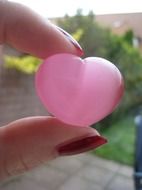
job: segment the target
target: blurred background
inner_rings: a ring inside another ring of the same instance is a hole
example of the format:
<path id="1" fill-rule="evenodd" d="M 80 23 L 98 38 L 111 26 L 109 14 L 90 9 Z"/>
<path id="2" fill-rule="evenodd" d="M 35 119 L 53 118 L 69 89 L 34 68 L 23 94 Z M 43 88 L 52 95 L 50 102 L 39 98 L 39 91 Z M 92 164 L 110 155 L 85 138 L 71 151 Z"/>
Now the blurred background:
<path id="1" fill-rule="evenodd" d="M 92 126 L 98 129 L 109 141 L 107 145 L 89 153 L 71 157 L 61 158 L 52 162 L 47 165 L 40 168 L 21 177 L 17 177 L 0 185 L 0 190 L 18 190 L 27 190 L 32 188 L 42 190 L 48 189 L 49 190 L 67 190 L 65 189 L 73 190 L 123 190 L 135 190 L 134 183 L 137 179 L 134 178 L 134 175 L 139 169 L 136 164 L 142 160 L 142 155 L 138 152 L 142 148 L 139 142 L 142 135 L 138 134 L 138 128 L 142 125 L 137 116 L 141 119 L 142 109 L 142 28 L 141 24 L 142 20 L 142 8 L 140 0 L 131 1 L 125 0 L 109 0 L 105 1 L 101 0 L 72 0 L 71 2 L 63 0 L 59 1 L 55 1 L 41 0 L 36 2 L 32 0 L 17 0 L 17 2 L 25 4 L 33 9 L 47 19 L 69 32 L 79 43 L 85 51 L 84 57 L 93 56 L 102 57 L 107 59 L 114 63 L 120 70 L 124 78 L 125 84 L 125 93 L 120 105 L 112 114 L 100 122 Z M 2 125 L 19 118 L 27 116 L 38 115 L 47 115 L 47 112 L 41 104 L 35 93 L 34 84 L 34 75 L 41 61 L 37 58 L 19 51 L 8 45 L 4 45 L 1 49 L 0 72 L 0 125 Z"/>

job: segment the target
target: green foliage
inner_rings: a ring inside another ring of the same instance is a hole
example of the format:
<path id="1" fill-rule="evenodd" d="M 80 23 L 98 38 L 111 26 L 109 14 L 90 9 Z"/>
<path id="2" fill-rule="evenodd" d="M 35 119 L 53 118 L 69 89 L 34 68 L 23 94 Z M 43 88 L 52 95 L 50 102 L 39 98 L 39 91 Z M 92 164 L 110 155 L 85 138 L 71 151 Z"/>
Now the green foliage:
<path id="1" fill-rule="evenodd" d="M 134 161 L 135 142 L 135 127 L 134 123 L 133 118 L 132 116 L 129 116 L 114 124 L 106 130 L 101 131 L 101 134 L 107 138 L 108 140 L 108 144 L 104 145 L 103 147 L 99 148 L 92 152 L 92 153 L 105 158 L 119 162 L 124 164 L 133 165 Z M 106 127 L 107 129 L 107 126 Z"/>
<path id="2" fill-rule="evenodd" d="M 40 60 L 39 59 L 28 55 L 26 56 L 21 57 L 7 56 L 7 54 L 4 58 L 5 62 L 4 66 L 7 68 L 12 68 L 27 74 L 31 74 L 35 72 L 36 72 L 37 69 L 40 63 Z"/>
<path id="3" fill-rule="evenodd" d="M 72 34 L 72 36 L 75 40 L 79 41 L 81 38 L 83 34 L 83 30 L 82 29 L 78 29 L 75 33 Z"/>
<path id="4" fill-rule="evenodd" d="M 142 104 L 142 77 L 141 73 L 142 67 L 142 57 L 138 50 L 134 48 L 131 46 L 120 37 L 113 36 L 111 39 L 110 44 L 112 48 L 108 48 L 108 53 L 107 58 L 111 60 L 112 62 L 116 63 L 117 66 L 120 70 L 123 75 L 125 84 L 125 92 L 122 103 L 113 115 L 114 116 L 118 118 L 120 118 L 120 116 L 124 116 L 129 110 L 133 109 Z"/>
<path id="5" fill-rule="evenodd" d="M 133 45 L 133 41 L 134 35 L 132 30 L 128 30 L 124 35 L 123 37 L 125 42 L 126 41 L 129 45 Z"/>

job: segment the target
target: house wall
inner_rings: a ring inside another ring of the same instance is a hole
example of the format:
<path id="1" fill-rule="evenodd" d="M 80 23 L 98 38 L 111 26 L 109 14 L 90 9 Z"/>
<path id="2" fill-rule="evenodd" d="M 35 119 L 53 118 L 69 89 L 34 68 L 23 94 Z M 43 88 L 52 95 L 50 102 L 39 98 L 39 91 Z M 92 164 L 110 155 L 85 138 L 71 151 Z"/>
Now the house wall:
<path id="1" fill-rule="evenodd" d="M 135 38 L 139 39 L 138 40 L 138 44 L 137 48 L 142 52 L 142 28 L 140 22 L 141 24 L 142 17 L 142 13 L 127 13 L 125 14 L 116 14 L 100 15 L 96 15 L 96 21 L 101 25 L 109 28 L 113 31 L 112 32 L 118 35 L 122 35 L 126 32 L 131 29 L 133 31 Z"/>
<path id="2" fill-rule="evenodd" d="M 101 15 L 97 15 L 96 17 L 96 21 L 99 23 L 104 26 L 110 27 L 114 33 L 115 32 L 117 34 L 124 34 L 127 30 L 132 29 L 135 35 L 136 36 L 142 38 L 142 28 L 140 22 L 141 24 L 142 17 L 142 13 L 127 13 L 125 14 L 115 14 Z"/>
<path id="3" fill-rule="evenodd" d="M 47 112 L 36 95 L 34 84 L 34 76 L 32 75 L 26 75 L 12 70 L 4 69 L 1 65 L 0 70 L 0 126 L 17 119 L 24 117 L 38 115 L 47 115 Z"/>

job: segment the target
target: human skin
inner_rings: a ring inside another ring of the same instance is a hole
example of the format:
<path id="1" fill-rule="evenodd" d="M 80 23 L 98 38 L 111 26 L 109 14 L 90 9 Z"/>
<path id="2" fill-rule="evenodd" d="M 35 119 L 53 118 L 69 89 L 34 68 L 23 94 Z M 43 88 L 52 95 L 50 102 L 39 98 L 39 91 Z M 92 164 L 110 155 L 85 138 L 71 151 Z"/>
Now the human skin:
<path id="1" fill-rule="evenodd" d="M 106 143 L 106 139 L 100 136 L 96 130 L 90 127 L 79 127 L 66 124 L 53 117 L 48 117 L 39 116 L 35 117 L 23 118 L 0 127 L 0 180 L 6 179 L 11 176 L 20 174 L 42 164 L 46 163 L 48 161 L 63 155 L 72 155 L 96 148 L 101 145 Z M 42 19 L 39 15 L 23 5 L 2 0 L 0 3 L 0 44 L 7 43 L 19 50 L 33 55 L 43 59 L 48 57 L 56 53 L 69 53 L 81 56 L 83 52 L 79 46 L 67 38 L 66 35 L 51 23 Z"/>

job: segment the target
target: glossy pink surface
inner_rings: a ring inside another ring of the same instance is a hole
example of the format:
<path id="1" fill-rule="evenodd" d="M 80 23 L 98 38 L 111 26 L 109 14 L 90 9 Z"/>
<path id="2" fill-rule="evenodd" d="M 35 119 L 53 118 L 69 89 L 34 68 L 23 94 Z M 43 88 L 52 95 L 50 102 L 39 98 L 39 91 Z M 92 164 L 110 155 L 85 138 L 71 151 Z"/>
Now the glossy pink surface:
<path id="1" fill-rule="evenodd" d="M 120 100 L 122 96 L 123 92 L 123 80 L 121 75 L 119 71 L 115 65 L 104 59 L 95 57 L 91 57 L 84 59 L 84 60 L 74 55 L 70 54 L 57 54 L 50 57 L 41 64 L 39 69 L 36 75 L 36 86 L 37 92 L 41 100 L 49 112 L 59 119 L 66 123 L 79 126 L 87 126 L 97 122 L 102 119 L 113 111 Z"/>

